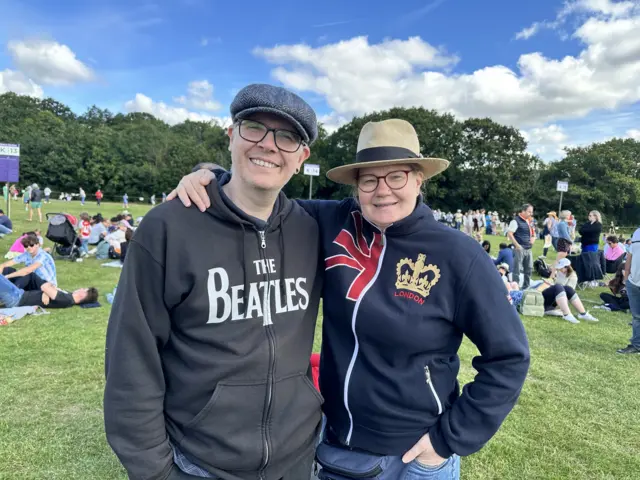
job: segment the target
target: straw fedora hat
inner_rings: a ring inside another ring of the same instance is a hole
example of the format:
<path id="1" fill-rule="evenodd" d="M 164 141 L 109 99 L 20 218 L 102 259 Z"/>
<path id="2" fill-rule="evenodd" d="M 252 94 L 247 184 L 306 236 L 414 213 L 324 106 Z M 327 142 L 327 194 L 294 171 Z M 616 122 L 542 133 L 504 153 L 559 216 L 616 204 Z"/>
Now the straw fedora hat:
<path id="1" fill-rule="evenodd" d="M 419 142 L 416 131 L 409 122 L 399 119 L 390 119 L 378 122 L 368 122 L 362 129 L 359 136 L 355 162 L 334 168 L 328 171 L 326 175 L 332 181 L 353 186 L 356 182 L 357 171 L 362 168 L 384 166 L 398 164 L 413 164 L 424 174 L 425 180 L 442 172 L 448 168 L 449 161 L 437 158 L 425 158 L 421 156 Z"/>

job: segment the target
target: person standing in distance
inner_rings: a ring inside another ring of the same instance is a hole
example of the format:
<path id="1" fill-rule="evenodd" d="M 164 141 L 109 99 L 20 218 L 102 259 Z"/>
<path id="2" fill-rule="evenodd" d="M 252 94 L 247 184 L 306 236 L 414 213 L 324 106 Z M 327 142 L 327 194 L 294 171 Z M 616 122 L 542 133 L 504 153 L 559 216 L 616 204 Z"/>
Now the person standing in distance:
<path id="1" fill-rule="evenodd" d="M 625 263 L 624 276 L 632 319 L 632 335 L 628 346 L 617 350 L 618 354 L 640 354 L 640 227 L 632 234 L 630 250 L 628 251 Z"/>
<path id="2" fill-rule="evenodd" d="M 521 271 L 524 275 L 522 286 L 522 291 L 529 287 L 533 265 L 532 250 L 535 234 L 531 220 L 533 213 L 533 206 L 530 204 L 524 204 L 520 211 L 509 224 L 507 234 L 508 238 L 515 246 L 514 258 L 513 281 L 519 284 Z"/>
<path id="3" fill-rule="evenodd" d="M 185 209 L 180 202 L 165 202 L 149 212 L 131 240 L 107 329 L 104 409 L 106 438 L 132 479 L 169 480 L 201 477 L 228 480 L 297 480 L 309 478 L 320 428 L 322 397 L 311 383 L 310 359 L 322 285 L 322 271 L 318 263 L 320 237 L 316 221 L 280 191 L 310 155 L 310 145 L 317 137 L 316 115 L 311 107 L 298 96 L 282 88 L 259 84 L 242 88 L 231 104 L 232 125 L 228 130 L 233 172 L 206 189 L 214 206 L 204 216 L 195 208 Z"/>

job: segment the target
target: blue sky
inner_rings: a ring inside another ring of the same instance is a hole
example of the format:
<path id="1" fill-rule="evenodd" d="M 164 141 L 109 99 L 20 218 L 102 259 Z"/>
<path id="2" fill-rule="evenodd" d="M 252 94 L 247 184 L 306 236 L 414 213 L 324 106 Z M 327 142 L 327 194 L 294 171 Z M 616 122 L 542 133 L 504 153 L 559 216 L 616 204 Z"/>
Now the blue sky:
<path id="1" fill-rule="evenodd" d="M 229 104 L 238 89 L 251 82 L 269 82 L 293 88 L 311 103 L 330 129 L 368 111 L 395 106 L 421 105 L 460 116 L 488 116 L 521 129 L 530 141 L 531 150 L 550 160 L 560 157 L 563 145 L 577 145 L 610 138 L 640 135 L 640 90 L 640 2 L 636 0 L 540 0 L 533 2 L 459 0 L 315 2 L 283 1 L 156 0 L 127 2 L 122 0 L 0 1 L 0 90 L 55 98 L 80 113 L 93 104 L 116 111 L 147 111 L 173 124 L 186 118 L 225 120 Z"/>

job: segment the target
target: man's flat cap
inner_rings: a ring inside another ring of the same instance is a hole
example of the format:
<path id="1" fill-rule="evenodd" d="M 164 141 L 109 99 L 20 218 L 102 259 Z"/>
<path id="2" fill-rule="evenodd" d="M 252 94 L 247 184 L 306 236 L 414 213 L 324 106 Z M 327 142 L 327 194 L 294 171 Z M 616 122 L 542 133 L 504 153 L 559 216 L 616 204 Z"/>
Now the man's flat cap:
<path id="1" fill-rule="evenodd" d="M 307 144 L 313 143 L 317 137 L 317 119 L 313 108 L 298 95 L 283 88 L 266 84 L 251 84 L 240 90 L 230 105 L 230 111 L 233 121 L 245 118 L 252 114 L 259 113 L 269 113 L 277 115 L 285 119 L 291 123 Z"/>

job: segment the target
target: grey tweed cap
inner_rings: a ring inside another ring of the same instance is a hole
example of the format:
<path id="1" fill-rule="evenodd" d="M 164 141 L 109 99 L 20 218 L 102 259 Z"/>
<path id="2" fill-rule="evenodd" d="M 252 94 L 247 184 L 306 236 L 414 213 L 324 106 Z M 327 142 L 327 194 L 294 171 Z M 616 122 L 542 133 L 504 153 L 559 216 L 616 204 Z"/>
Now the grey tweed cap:
<path id="1" fill-rule="evenodd" d="M 244 118 L 255 113 L 269 113 L 277 115 L 289 121 L 296 129 L 306 143 L 311 145 L 317 138 L 317 120 L 315 112 L 309 104 L 296 94 L 283 88 L 266 84 L 251 84 L 240 90 L 230 105 L 230 111 L 233 121 Z"/>

